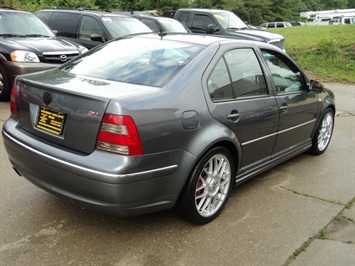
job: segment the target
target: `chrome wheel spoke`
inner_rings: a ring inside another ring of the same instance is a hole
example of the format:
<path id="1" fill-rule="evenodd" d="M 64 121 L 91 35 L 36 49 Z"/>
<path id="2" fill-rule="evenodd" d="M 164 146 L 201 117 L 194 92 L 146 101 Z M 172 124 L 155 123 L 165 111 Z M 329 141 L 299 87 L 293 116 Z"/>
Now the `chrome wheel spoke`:
<path id="1" fill-rule="evenodd" d="M 327 146 L 331 138 L 333 126 L 333 118 L 331 114 L 329 112 L 323 119 L 321 126 L 319 130 L 319 134 L 317 144 L 318 142 L 318 149 L 321 151 L 323 151 Z"/>
<path id="2" fill-rule="evenodd" d="M 200 174 L 199 179 L 196 186 L 195 195 L 195 205 L 197 210 L 201 216 L 208 217 L 216 213 L 220 209 L 227 197 L 230 186 L 231 177 L 230 168 L 230 164 L 229 160 L 225 156 L 221 154 L 217 154 L 210 158 L 204 167 Z"/>

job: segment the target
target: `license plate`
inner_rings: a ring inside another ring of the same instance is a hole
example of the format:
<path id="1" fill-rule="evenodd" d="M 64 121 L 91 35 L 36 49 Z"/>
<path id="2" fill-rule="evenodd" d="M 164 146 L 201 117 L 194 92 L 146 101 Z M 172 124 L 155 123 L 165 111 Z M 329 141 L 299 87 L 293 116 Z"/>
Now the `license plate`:
<path id="1" fill-rule="evenodd" d="M 49 132 L 56 135 L 61 135 L 63 130 L 65 119 L 65 114 L 60 112 L 57 112 L 41 107 L 39 111 L 38 119 L 37 120 L 36 127 L 47 132 Z"/>

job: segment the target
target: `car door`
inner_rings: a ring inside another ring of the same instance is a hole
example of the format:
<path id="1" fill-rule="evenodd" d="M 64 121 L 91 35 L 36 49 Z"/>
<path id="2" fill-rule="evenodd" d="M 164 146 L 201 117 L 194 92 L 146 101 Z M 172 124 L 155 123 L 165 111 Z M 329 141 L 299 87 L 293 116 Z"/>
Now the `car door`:
<path id="1" fill-rule="evenodd" d="M 202 14 L 193 14 L 190 30 L 194 33 L 201 33 L 206 34 L 208 26 L 212 25 L 214 29 L 215 28 L 218 27 L 218 26 L 214 20 L 208 15 Z"/>
<path id="2" fill-rule="evenodd" d="M 291 60 L 281 53 L 273 50 L 262 49 L 262 54 L 270 71 L 276 94 L 276 99 L 279 110 L 279 118 L 277 138 L 273 152 L 274 157 L 283 156 L 288 153 L 292 153 L 295 149 L 306 149 L 310 143 L 312 134 L 315 127 L 318 111 L 318 101 L 317 94 L 310 90 L 303 73 Z"/>
<path id="3" fill-rule="evenodd" d="M 76 41 L 82 45 L 89 49 L 93 48 L 98 45 L 102 43 L 103 42 L 93 41 L 91 40 L 91 36 L 94 34 L 103 37 L 106 42 L 108 39 L 108 37 L 104 29 L 97 18 L 95 17 L 83 15 L 81 22 L 80 20 L 79 33 L 79 37 Z"/>
<path id="4" fill-rule="evenodd" d="M 226 126 L 234 132 L 240 144 L 241 152 L 240 156 L 241 172 L 250 170 L 270 160 L 276 138 L 278 115 L 278 106 L 274 96 L 270 94 L 266 82 L 266 80 L 256 55 L 252 48 L 241 48 L 227 51 L 219 59 L 213 68 L 207 79 L 207 87 L 212 103 L 209 107 L 213 117 Z"/>

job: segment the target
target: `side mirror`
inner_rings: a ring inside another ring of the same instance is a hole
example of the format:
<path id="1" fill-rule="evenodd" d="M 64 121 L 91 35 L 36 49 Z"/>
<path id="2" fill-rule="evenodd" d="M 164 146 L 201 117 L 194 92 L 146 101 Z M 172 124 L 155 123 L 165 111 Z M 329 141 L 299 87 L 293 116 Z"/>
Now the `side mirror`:
<path id="1" fill-rule="evenodd" d="M 210 24 L 207 26 L 206 33 L 209 34 L 214 34 L 219 32 L 219 28 L 217 26 L 216 28 L 212 25 L 214 24 Z"/>
<path id="2" fill-rule="evenodd" d="M 104 38 L 103 36 L 96 34 L 92 34 L 90 37 L 91 40 L 94 41 L 103 43 L 106 42 L 105 36 Z"/>
<path id="3" fill-rule="evenodd" d="M 310 83 L 310 90 L 317 92 L 322 92 L 324 88 L 323 84 L 320 82 L 315 80 L 311 80 Z"/>

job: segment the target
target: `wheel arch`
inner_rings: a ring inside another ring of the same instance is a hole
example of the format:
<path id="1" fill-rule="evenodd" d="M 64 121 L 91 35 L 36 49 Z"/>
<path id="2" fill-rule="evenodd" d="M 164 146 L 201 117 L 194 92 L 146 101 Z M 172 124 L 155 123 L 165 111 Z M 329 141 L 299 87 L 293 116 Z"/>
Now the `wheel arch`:
<path id="1" fill-rule="evenodd" d="M 217 147 L 223 147 L 227 149 L 230 153 L 232 157 L 233 161 L 232 160 L 233 166 L 233 173 L 232 175 L 234 179 L 236 175 L 237 175 L 240 164 L 240 146 L 235 143 L 229 139 L 221 139 L 217 141 L 212 143 L 200 152 L 199 154 L 191 165 L 186 177 L 184 184 L 179 194 L 181 195 L 181 194 L 189 180 L 190 177 L 195 168 L 199 162 L 204 156 L 206 154 L 211 150 Z"/>
<path id="2" fill-rule="evenodd" d="M 331 109 L 334 113 L 334 119 L 335 117 L 336 109 L 334 104 L 329 104 L 331 105 L 326 105 L 322 106 L 322 108 L 318 115 L 316 123 L 311 135 L 311 138 L 312 140 L 315 135 L 319 126 L 322 122 L 322 118 L 327 109 Z M 335 122 L 335 119 L 334 120 Z"/>

